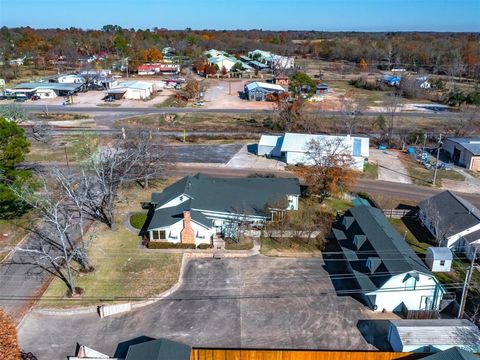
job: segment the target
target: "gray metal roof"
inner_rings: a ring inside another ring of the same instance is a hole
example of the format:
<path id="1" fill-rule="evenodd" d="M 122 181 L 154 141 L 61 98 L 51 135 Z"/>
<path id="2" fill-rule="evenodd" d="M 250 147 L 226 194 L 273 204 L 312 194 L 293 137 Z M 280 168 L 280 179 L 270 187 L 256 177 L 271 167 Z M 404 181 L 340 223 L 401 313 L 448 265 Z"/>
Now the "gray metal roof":
<path id="1" fill-rule="evenodd" d="M 281 143 L 283 136 L 277 135 L 261 135 L 261 137 L 258 144 L 260 146 L 270 146 L 274 147 L 278 145 L 280 140 Z"/>
<path id="2" fill-rule="evenodd" d="M 381 287 L 391 276 L 414 271 L 431 275 L 430 271 L 390 223 L 380 209 L 364 206 L 358 206 L 348 210 L 345 215 L 334 223 L 332 233 L 339 243 L 361 288 L 367 291 L 372 291 Z M 375 260 L 374 272 L 367 267 L 368 258 Z M 342 219 L 346 217 L 355 220 L 347 228 Z M 353 240 L 366 238 L 356 245 Z M 354 259 L 351 252 L 356 253 L 358 260 Z M 344 234 L 347 239 L 342 239 Z"/>
<path id="3" fill-rule="evenodd" d="M 418 207 L 424 211 L 429 217 L 433 217 L 429 214 L 435 214 L 436 218 L 438 213 L 438 223 L 441 228 L 449 230 L 446 237 L 456 234 L 480 223 L 480 210 L 466 200 L 455 194 L 447 190 L 418 203 Z"/>
<path id="4" fill-rule="evenodd" d="M 480 137 L 476 137 L 474 138 L 448 138 L 446 139 L 456 143 L 457 143 L 462 146 L 469 151 L 475 156 L 480 156 Z"/>
<path id="5" fill-rule="evenodd" d="M 191 199 L 179 205 L 174 207 L 169 207 L 155 210 L 155 211 L 148 225 L 147 230 L 162 228 L 168 227 L 182 220 L 184 211 L 190 211 L 192 221 L 211 229 L 212 224 L 212 220 L 207 218 L 199 211 L 191 210 Z"/>
<path id="6" fill-rule="evenodd" d="M 471 347 L 473 351 L 480 351 L 480 331 L 478 327 L 468 320 L 460 319 L 437 319 L 433 320 L 390 320 L 392 326 L 396 327 L 400 339 L 403 345 L 428 346 L 443 345 L 464 346 Z"/>
<path id="7" fill-rule="evenodd" d="M 480 360 L 479 356 L 467 351 L 457 347 L 452 347 L 452 348 L 445 350 L 423 358 L 423 360 Z"/>
<path id="8" fill-rule="evenodd" d="M 453 255 L 451 251 L 448 247 L 429 247 L 426 252 L 431 252 L 434 258 L 434 259 L 451 260 L 453 259 Z"/>
<path id="9" fill-rule="evenodd" d="M 164 360 L 168 359 L 183 360 L 190 360 L 191 348 L 190 346 L 165 339 L 157 339 L 130 346 L 127 353 L 126 360 Z"/>
<path id="10" fill-rule="evenodd" d="M 25 89 L 32 90 L 41 88 L 42 89 L 49 89 L 61 91 L 76 91 L 84 85 L 81 83 L 59 83 L 37 82 L 30 82 L 28 83 L 21 83 L 15 86 L 15 89 L 19 90 L 20 89 Z"/>
<path id="11" fill-rule="evenodd" d="M 480 230 L 478 230 L 471 233 L 464 235 L 462 238 L 467 241 L 467 242 L 471 244 L 472 243 L 476 242 L 480 240 Z"/>

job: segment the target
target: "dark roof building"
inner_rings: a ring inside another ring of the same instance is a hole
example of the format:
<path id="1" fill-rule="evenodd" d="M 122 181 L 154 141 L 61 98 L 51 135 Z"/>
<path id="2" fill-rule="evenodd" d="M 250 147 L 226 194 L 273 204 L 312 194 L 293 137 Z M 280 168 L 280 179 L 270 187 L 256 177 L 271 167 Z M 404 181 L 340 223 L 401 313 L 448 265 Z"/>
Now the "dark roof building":
<path id="1" fill-rule="evenodd" d="M 375 309 L 393 311 L 400 311 L 402 302 L 409 309 L 415 309 L 419 307 L 428 310 L 436 309 L 444 292 L 431 272 L 420 259 L 390 223 L 381 210 L 368 206 L 359 206 L 350 209 L 332 225 L 332 234 L 339 245 L 348 268 L 353 275 L 358 285 L 359 292 L 366 297 L 370 305 Z M 420 299 L 423 296 L 430 299 L 424 305 Z M 414 296 L 411 291 L 418 292 L 418 296 Z M 404 292 L 408 290 L 408 295 Z"/>
<path id="2" fill-rule="evenodd" d="M 190 360 L 191 348 L 190 346 L 166 339 L 157 339 L 130 346 L 127 353 L 126 360 L 177 360 Z"/>
<path id="3" fill-rule="evenodd" d="M 458 347 L 454 347 L 447 350 L 436 353 L 423 358 L 423 360 L 479 360 L 480 358 L 479 356 L 472 353 L 464 350 Z"/>
<path id="4" fill-rule="evenodd" d="M 208 241 L 214 233 L 228 234 L 233 237 L 236 233 L 236 227 L 231 224 L 242 222 L 263 222 L 271 217 L 273 211 L 297 210 L 300 191 L 299 181 L 295 178 L 266 178 L 262 177 L 236 178 L 220 178 L 210 177 L 199 173 L 194 176 L 187 176 L 168 187 L 161 193 L 153 193 L 151 199 L 152 208 L 149 222 L 144 231 L 163 231 L 158 237 L 163 240 L 179 240 L 180 222 L 185 219 L 185 213 L 189 214 L 188 219 L 200 239 Z"/>
<path id="5" fill-rule="evenodd" d="M 466 167 L 468 169 L 476 171 L 480 171 L 480 137 L 470 138 L 453 138 L 447 138 L 443 143 L 442 149 L 450 154 L 450 159 L 455 163 L 462 166 Z"/>
<path id="6" fill-rule="evenodd" d="M 423 224 L 435 237 L 439 238 L 442 246 L 447 246 L 453 250 L 465 252 L 468 256 L 472 256 L 472 246 L 476 246 L 480 245 L 480 210 L 466 200 L 450 191 L 445 191 L 418 203 L 419 213 L 419 217 Z"/>

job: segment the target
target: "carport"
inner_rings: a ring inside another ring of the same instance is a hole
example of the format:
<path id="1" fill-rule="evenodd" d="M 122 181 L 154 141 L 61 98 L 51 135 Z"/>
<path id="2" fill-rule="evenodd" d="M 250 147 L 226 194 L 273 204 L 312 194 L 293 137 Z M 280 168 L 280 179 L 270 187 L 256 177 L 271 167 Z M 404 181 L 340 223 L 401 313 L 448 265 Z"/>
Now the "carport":
<path id="1" fill-rule="evenodd" d="M 119 100 L 123 98 L 124 94 L 126 93 L 126 89 L 124 88 L 113 88 L 115 89 L 111 89 L 107 90 L 107 95 L 115 99 L 115 100 Z"/>

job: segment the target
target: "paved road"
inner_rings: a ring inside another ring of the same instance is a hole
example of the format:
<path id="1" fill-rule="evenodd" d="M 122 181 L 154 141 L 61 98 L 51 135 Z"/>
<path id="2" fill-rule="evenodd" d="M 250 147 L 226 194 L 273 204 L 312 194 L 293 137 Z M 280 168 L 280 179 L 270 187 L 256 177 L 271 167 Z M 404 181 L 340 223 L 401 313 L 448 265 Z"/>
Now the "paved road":
<path id="1" fill-rule="evenodd" d="M 217 260 L 213 259 L 190 260 L 184 274 L 184 284 L 168 298 L 126 314 L 121 314 L 101 319 L 95 314 L 73 315 L 46 315 L 35 312 L 29 313 L 19 330 L 19 343 L 24 350 L 31 351 L 41 359 L 63 359 L 74 352 L 76 341 L 110 355 L 114 355 L 117 343 L 141 336 L 165 337 L 195 346 L 218 347 L 309 348 L 365 350 L 372 348 L 361 335 L 356 325 L 359 319 L 368 319 L 372 313 L 350 296 L 337 296 L 329 276 L 324 269 L 322 259 L 292 259 L 255 256 L 250 258 Z"/>
<path id="2" fill-rule="evenodd" d="M 49 112 L 71 112 L 104 113 L 111 113 L 127 115 L 154 114 L 177 113 L 228 113 L 232 114 L 247 113 L 272 113 L 272 110 L 254 109 L 213 109 L 191 108 L 167 108 L 145 107 L 108 107 L 86 106 L 73 106 L 71 107 L 59 105 L 48 105 Z M 443 112 L 407 111 L 397 114 L 397 116 L 408 117 L 443 118 L 450 118 L 456 114 L 448 111 Z M 30 112 L 41 112 L 45 111 L 47 107 L 44 105 L 36 105 L 24 104 L 25 109 Z M 309 112 L 316 112 L 324 114 L 326 116 L 343 116 L 341 111 L 310 110 Z M 361 113 L 361 116 L 377 116 L 383 112 L 369 111 Z"/>
<path id="3" fill-rule="evenodd" d="M 412 184 L 406 184 L 359 178 L 353 189 L 355 191 L 360 191 L 402 199 L 406 199 L 419 201 L 445 190 L 436 188 L 416 185 Z M 172 176 L 182 176 L 194 174 L 198 172 L 202 172 L 214 176 L 237 177 L 247 176 L 254 173 L 270 173 L 282 177 L 290 177 L 294 174 L 290 172 L 270 170 L 254 169 L 245 169 L 218 167 L 192 166 L 186 166 L 178 163 L 176 167 L 172 172 Z M 455 192 L 476 206 L 480 208 L 480 194 Z"/>
<path id="4" fill-rule="evenodd" d="M 225 164 L 242 148 L 243 144 L 221 144 L 219 145 L 186 145 L 170 146 L 169 148 L 173 152 L 175 161 L 182 163 L 212 163 Z"/>

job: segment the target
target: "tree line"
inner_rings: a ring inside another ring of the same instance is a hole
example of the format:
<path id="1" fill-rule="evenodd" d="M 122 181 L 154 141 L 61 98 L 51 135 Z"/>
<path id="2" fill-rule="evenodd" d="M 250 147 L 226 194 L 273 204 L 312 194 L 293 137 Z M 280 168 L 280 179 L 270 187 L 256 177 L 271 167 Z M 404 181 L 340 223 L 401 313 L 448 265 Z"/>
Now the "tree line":
<path id="1" fill-rule="evenodd" d="M 128 57 L 133 67 L 146 60 L 159 60 L 162 56 L 157 50 L 166 47 L 173 47 L 178 55 L 199 58 L 204 50 L 212 48 L 222 49 L 232 54 L 241 54 L 258 48 L 285 55 L 320 58 L 333 61 L 347 60 L 363 66 L 386 67 L 401 67 L 416 71 L 423 69 L 428 72 L 449 74 L 453 72 L 478 78 L 480 71 L 480 35 L 476 33 L 449 33 L 405 32 L 370 33 L 343 32 L 295 31 L 265 31 L 260 29 L 224 31 L 212 30 L 168 30 L 163 28 L 143 29 L 126 29 L 116 25 L 106 25 L 98 30 L 85 30 L 77 28 L 61 29 L 33 29 L 29 27 L 13 28 L 1 27 L 0 32 L 0 52 L 4 60 L 25 56 L 31 57 L 32 62 L 40 66 L 51 60 L 63 59 L 74 61 L 81 57 L 102 54 L 110 59 Z"/>

